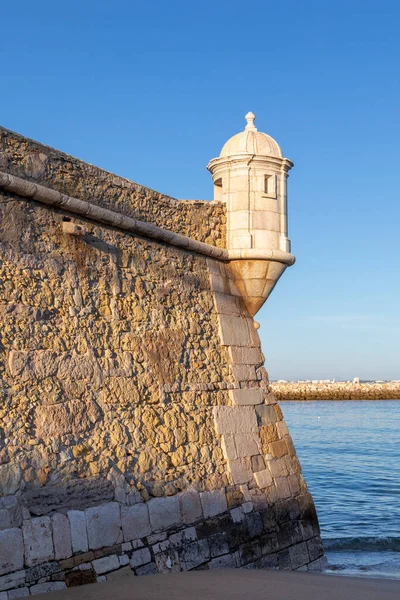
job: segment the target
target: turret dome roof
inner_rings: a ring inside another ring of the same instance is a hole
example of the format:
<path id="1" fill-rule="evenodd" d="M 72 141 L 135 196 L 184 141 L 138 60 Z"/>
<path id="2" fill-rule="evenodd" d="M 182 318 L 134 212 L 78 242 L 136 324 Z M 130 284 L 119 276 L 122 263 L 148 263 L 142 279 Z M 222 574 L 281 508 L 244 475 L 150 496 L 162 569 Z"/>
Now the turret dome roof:
<path id="1" fill-rule="evenodd" d="M 247 124 L 244 130 L 230 138 L 225 144 L 221 150 L 220 157 L 226 157 L 246 153 L 254 155 L 262 155 L 267 156 L 282 157 L 282 152 L 277 142 L 270 136 L 264 133 L 258 131 L 254 124 L 255 116 L 253 112 L 248 112 L 245 117 Z"/>

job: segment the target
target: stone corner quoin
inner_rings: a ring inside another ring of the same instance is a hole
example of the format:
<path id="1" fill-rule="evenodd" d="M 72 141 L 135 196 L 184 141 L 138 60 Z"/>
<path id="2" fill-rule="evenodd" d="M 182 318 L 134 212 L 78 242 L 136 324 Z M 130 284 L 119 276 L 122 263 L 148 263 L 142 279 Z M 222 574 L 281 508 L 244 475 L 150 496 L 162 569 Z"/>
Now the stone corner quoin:
<path id="1" fill-rule="evenodd" d="M 205 568 L 239 568 L 322 569 L 325 561 L 314 504 L 304 481 L 291 437 L 268 381 L 252 308 L 267 296 L 260 279 L 282 271 L 247 261 L 245 272 L 218 253 L 239 241 L 262 238 L 260 231 L 242 232 L 243 214 L 227 226 L 227 212 L 232 209 L 223 199 L 212 203 L 177 201 L 0 128 L 0 191 L 0 343 L 3 349 L 0 359 L 2 403 L 0 407 L 0 600 L 7 600 L 120 577 Z M 260 163 L 256 169 L 273 169 L 267 205 L 273 207 L 279 155 Z M 269 240 L 286 239 L 286 231 L 277 231 Z M 244 272 L 252 274 L 251 290 L 247 290 Z M 12 176 L 20 188 L 6 187 Z M 140 223 L 128 231 L 126 221 Z M 269 216 L 264 222 L 284 223 Z M 115 225 L 107 224 L 111 210 Z M 254 248 L 260 257 L 267 251 Z"/>

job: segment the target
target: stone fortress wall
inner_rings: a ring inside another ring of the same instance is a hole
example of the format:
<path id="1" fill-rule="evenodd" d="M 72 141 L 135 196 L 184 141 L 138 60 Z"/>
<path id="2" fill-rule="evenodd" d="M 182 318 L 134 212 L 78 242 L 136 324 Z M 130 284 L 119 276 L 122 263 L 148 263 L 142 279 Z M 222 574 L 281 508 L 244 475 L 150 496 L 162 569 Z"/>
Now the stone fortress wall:
<path id="1" fill-rule="evenodd" d="M 125 575 L 226 567 L 300 569 L 320 569 L 323 559 L 318 522 L 283 415 L 269 387 L 255 322 L 247 313 L 227 262 L 188 249 L 149 239 L 33 199 L 27 181 L 61 193 L 183 235 L 217 248 L 225 248 L 226 207 L 220 202 L 185 202 L 169 198 L 0 128 L 0 567 L 0 600 L 6 600 Z"/>

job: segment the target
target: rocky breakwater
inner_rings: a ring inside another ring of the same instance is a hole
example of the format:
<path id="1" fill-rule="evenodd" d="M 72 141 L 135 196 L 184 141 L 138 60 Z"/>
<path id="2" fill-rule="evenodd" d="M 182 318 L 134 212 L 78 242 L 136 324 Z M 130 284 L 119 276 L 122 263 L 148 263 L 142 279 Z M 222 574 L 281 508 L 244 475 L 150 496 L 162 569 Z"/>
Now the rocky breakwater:
<path id="1" fill-rule="evenodd" d="M 341 382 L 298 382 L 270 383 L 271 389 L 278 400 L 304 401 L 315 400 L 387 400 L 400 399 L 400 381 L 379 383 L 375 382 L 369 383 Z"/>

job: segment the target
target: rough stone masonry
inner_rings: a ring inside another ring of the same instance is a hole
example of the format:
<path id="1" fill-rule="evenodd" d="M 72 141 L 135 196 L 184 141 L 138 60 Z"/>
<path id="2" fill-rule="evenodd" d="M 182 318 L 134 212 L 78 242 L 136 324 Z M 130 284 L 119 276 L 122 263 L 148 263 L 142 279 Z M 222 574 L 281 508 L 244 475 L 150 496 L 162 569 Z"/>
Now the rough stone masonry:
<path id="1" fill-rule="evenodd" d="M 226 252 L 226 206 L 223 202 L 179 201 L 133 183 L 1 128 L 0 133 L 0 600 L 7 600 L 135 573 L 139 575 L 183 570 L 234 567 L 243 568 L 320 569 L 324 559 L 314 504 L 303 479 L 295 450 L 278 404 L 269 389 L 256 324 L 245 305 Z"/>

